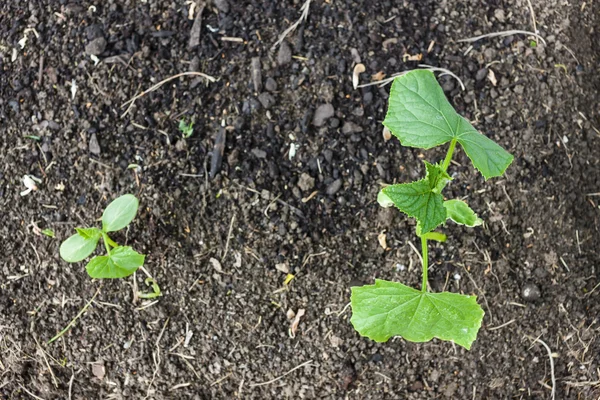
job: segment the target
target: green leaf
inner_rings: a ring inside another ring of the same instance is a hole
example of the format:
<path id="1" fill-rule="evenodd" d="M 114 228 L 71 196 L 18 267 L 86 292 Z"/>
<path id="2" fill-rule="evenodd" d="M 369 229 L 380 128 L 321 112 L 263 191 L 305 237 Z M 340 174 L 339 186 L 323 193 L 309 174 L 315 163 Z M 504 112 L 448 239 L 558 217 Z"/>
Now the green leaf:
<path id="1" fill-rule="evenodd" d="M 105 210 L 102 216 L 103 231 L 108 232 L 117 231 L 124 228 L 135 218 L 138 208 L 139 201 L 133 194 L 126 194 L 112 201 Z"/>
<path id="2" fill-rule="evenodd" d="M 481 325 L 484 313 L 476 301 L 476 296 L 467 296 L 449 292 L 435 293 L 422 292 L 399 283 L 380 280 L 376 280 L 375 284 L 359 287 L 353 287 L 351 296 L 352 316 L 351 321 L 354 327 L 360 334 L 378 342 L 384 342 L 393 336 L 401 336 L 405 339 L 412 342 L 427 342 L 434 338 L 451 341 L 469 350 L 476 337 Z"/>
<path id="3" fill-rule="evenodd" d="M 458 200 L 448 200 L 443 204 L 446 209 L 448 219 L 450 219 L 456 223 L 470 227 L 480 226 L 483 222 L 469 206 L 464 201 Z"/>
<path id="4" fill-rule="evenodd" d="M 381 190 L 383 194 L 401 211 L 412 217 L 416 218 L 418 222 L 418 230 L 424 234 L 429 232 L 441 224 L 446 221 L 446 211 L 443 205 L 443 196 L 439 193 L 450 178 L 438 165 L 434 165 L 425 161 L 427 174 L 424 179 L 411 183 L 391 185 Z M 382 201 L 378 195 L 378 201 Z"/>
<path id="5" fill-rule="evenodd" d="M 513 160 L 513 156 L 490 139 L 480 133 L 464 118 L 457 113 L 446 98 L 442 89 L 431 71 L 423 70 L 415 70 L 396 78 L 391 88 L 388 112 L 383 123 L 401 142 L 405 146 L 427 149 L 441 145 L 454 139 L 460 143 L 473 164 L 482 174 L 486 179 L 502 175 Z"/>
<path id="6" fill-rule="evenodd" d="M 453 179 L 437 164 L 431 164 L 426 161 L 424 161 L 426 168 L 426 177 L 428 178 L 432 193 L 441 193 L 441 192 L 449 181 Z"/>
<path id="7" fill-rule="evenodd" d="M 101 235 L 101 231 L 97 228 L 93 227 L 89 228 L 80 228 L 76 227 L 75 229 L 79 235 L 86 239 L 94 238 L 95 237 L 99 235 Z"/>
<path id="8" fill-rule="evenodd" d="M 134 251 L 130 246 L 115 247 L 108 256 L 99 256 L 95 257 L 86 265 L 86 269 L 90 277 L 99 279 L 112 278 L 121 278 L 126 277 L 134 273 L 144 262 L 145 256 Z"/>
<path id="9" fill-rule="evenodd" d="M 81 261 L 89 256 L 96 248 L 100 235 L 97 229 L 98 233 L 94 235 L 83 236 L 78 232 L 67 239 L 60 245 L 60 255 L 65 261 L 73 263 Z"/>
<path id="10" fill-rule="evenodd" d="M 42 230 L 41 233 L 49 237 L 54 238 L 55 238 L 55 234 L 53 230 L 48 228 Z"/>

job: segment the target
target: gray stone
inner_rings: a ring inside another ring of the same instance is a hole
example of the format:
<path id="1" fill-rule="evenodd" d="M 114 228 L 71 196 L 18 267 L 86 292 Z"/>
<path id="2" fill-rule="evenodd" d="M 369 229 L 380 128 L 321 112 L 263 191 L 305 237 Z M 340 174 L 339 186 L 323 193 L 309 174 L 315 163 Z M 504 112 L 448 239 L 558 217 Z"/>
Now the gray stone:
<path id="1" fill-rule="evenodd" d="M 106 39 L 103 37 L 99 37 L 97 38 L 92 40 L 86 45 L 85 50 L 88 55 L 99 55 L 105 51 L 107 44 Z"/>
<path id="2" fill-rule="evenodd" d="M 259 57 L 253 57 L 251 61 L 251 71 L 254 88 L 254 90 L 258 93 L 260 93 L 262 89 L 262 81 L 261 62 Z"/>
<path id="3" fill-rule="evenodd" d="M 363 131 L 362 127 L 352 122 L 348 121 L 347 120 L 344 124 L 342 128 L 342 133 L 347 134 L 358 133 Z"/>
<path id="4" fill-rule="evenodd" d="M 275 80 L 273 78 L 269 77 L 266 81 L 265 83 L 265 87 L 267 91 L 274 92 L 277 90 L 277 84 Z"/>
<path id="5" fill-rule="evenodd" d="M 334 114 L 335 110 L 331 104 L 323 104 L 316 108 L 313 118 L 313 125 L 319 127 L 323 125 L 327 119 L 331 118 Z"/>
<path id="6" fill-rule="evenodd" d="M 476 79 L 477 81 L 481 81 L 481 80 L 485 79 L 488 73 L 488 70 L 485 68 L 481 68 L 483 69 L 478 70 L 476 74 Z"/>
<path id="7" fill-rule="evenodd" d="M 299 179 L 298 183 L 298 187 L 303 191 L 308 191 L 314 188 L 315 183 L 315 179 L 308 174 L 306 173 L 302 173 Z"/>
<path id="8" fill-rule="evenodd" d="M 257 148 L 255 148 L 251 150 L 252 154 L 258 158 L 262 159 L 266 158 L 267 154 L 265 151 Z"/>
<path id="9" fill-rule="evenodd" d="M 275 104 L 275 99 L 270 93 L 264 92 L 257 97 L 262 105 L 265 109 L 269 109 L 271 106 Z"/>
<path id="10" fill-rule="evenodd" d="M 89 151 L 93 154 L 98 155 L 102 152 L 101 151 L 97 138 L 96 134 L 95 133 L 91 135 L 88 146 L 89 147 Z"/>
<path id="11" fill-rule="evenodd" d="M 343 183 L 341 179 L 338 179 L 334 181 L 329 185 L 328 186 L 326 190 L 327 195 L 329 195 L 331 196 L 337 193 L 341 188 Z"/>
<path id="12" fill-rule="evenodd" d="M 282 66 L 291 62 L 292 58 L 292 52 L 290 47 L 285 40 L 280 45 L 277 57 L 277 61 L 280 66 Z"/>
<path id="13" fill-rule="evenodd" d="M 541 292 L 538 286 L 532 283 L 528 283 L 523 286 L 521 294 L 524 300 L 532 302 L 537 300 L 541 298 Z"/>
<path id="14" fill-rule="evenodd" d="M 214 3 L 218 10 L 224 13 L 228 13 L 230 8 L 230 6 L 227 0 L 214 0 Z"/>

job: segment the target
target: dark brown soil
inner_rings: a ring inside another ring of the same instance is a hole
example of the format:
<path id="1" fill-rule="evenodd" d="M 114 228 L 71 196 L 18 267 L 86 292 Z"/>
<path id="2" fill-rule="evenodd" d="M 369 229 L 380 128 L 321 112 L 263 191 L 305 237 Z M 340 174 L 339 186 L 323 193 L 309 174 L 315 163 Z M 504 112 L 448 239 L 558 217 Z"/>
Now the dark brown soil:
<path id="1" fill-rule="evenodd" d="M 314 0 L 307 21 L 285 40 L 284 51 L 270 50 L 279 35 L 299 17 L 302 1 L 215 0 L 203 9 L 199 45 L 190 51 L 189 1 L 149 1 L 7 0 L 0 5 L 0 398 L 229 399 L 325 398 L 330 399 L 550 399 L 552 382 L 549 355 L 535 337 L 546 343 L 554 354 L 556 399 L 591 399 L 600 396 L 599 283 L 600 119 L 600 3 L 547 0 L 534 2 L 537 29 L 547 42 L 534 44 L 525 34 L 481 40 L 471 45 L 457 40 L 490 32 L 534 29 L 526 0 L 396 1 Z M 361 82 L 381 71 L 390 74 L 417 67 L 418 61 L 403 61 L 403 55 L 422 55 L 422 63 L 450 69 L 466 83 L 465 92 L 448 75 L 439 79 L 452 103 L 483 132 L 516 155 L 505 177 L 485 182 L 458 152 L 448 197 L 465 197 L 487 224 L 482 228 L 445 227 L 449 241 L 432 249 L 431 289 L 477 294 L 487 316 L 471 352 L 441 341 L 413 345 L 399 338 L 381 345 L 359 336 L 350 325 L 349 287 L 382 278 L 418 285 L 421 279 L 418 259 L 408 243 L 415 241 L 413 224 L 399 213 L 379 208 L 375 200 L 381 184 L 412 180 L 423 173 L 421 159 L 440 160 L 445 149 L 423 152 L 381 138 L 388 88 L 369 87 L 353 90 L 351 77 L 357 54 L 366 66 Z M 147 255 L 146 269 L 158 280 L 164 295 L 154 304 L 134 299 L 135 286 L 144 287 L 144 273 L 128 279 L 99 282 L 89 279 L 82 264 L 67 264 L 58 257 L 59 244 L 79 225 L 93 224 L 111 198 L 134 192 L 142 201 L 138 217 L 126 232 L 115 237 Z M 199 71 L 219 79 L 214 83 L 192 76 L 175 79 L 139 99 L 123 118 L 125 101 L 163 79 L 187 71 Z M 228 127 L 222 166 L 210 180 L 211 154 L 222 119 Z M 99 288 L 98 296 L 72 329 L 52 345 L 45 343 L 71 321 Z M 318 105 L 331 104 L 336 112 L 319 127 L 312 125 Z M 295 338 L 290 338 L 288 311 L 306 309 Z M 42 179 L 38 190 L 20 197 L 25 173 Z M 195 120 L 193 137 L 183 141 L 177 127 L 180 119 Z M 256 93 L 251 58 L 260 57 L 262 89 Z M 377 236 L 385 230 L 390 251 L 380 248 Z M 56 239 L 40 235 L 35 227 L 55 231 Z M 539 299 L 523 296 L 524 289 L 539 290 Z M 285 267 L 296 277 L 284 288 Z M 86 52 L 100 52 L 97 66 Z M 211 258 L 221 261 L 222 272 L 214 268 Z"/>

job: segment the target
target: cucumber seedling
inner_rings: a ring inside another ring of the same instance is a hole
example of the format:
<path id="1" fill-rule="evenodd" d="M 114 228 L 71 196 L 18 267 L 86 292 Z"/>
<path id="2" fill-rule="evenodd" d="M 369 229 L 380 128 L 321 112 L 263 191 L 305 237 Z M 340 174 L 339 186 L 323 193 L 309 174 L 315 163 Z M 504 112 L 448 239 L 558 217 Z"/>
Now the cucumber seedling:
<path id="1" fill-rule="evenodd" d="M 139 202 L 135 195 L 127 194 L 112 201 L 103 212 L 102 219 L 102 230 L 95 227 L 87 228 L 75 228 L 77 233 L 65 240 L 60 247 L 60 256 L 66 261 L 71 263 L 80 262 L 92 254 L 96 248 L 100 239 L 103 240 L 107 255 L 93 257 L 86 266 L 86 270 L 90 277 L 99 279 L 106 278 L 122 278 L 131 275 L 144 264 L 145 256 L 138 253 L 128 246 L 120 246 L 109 237 L 108 233 L 121 230 L 128 226 L 135 217 L 137 213 Z"/>
<path id="2" fill-rule="evenodd" d="M 411 342 L 426 342 L 436 338 L 451 341 L 468 349 L 475 340 L 483 318 L 484 312 L 477 302 L 476 297 L 447 292 L 435 293 L 428 292 L 428 240 L 444 242 L 447 235 L 433 230 L 448 220 L 469 227 L 479 226 L 483 222 L 463 200 L 445 200 L 441 192 L 452 178 L 446 173 L 458 142 L 477 169 L 486 179 L 501 176 L 512 162 L 514 157 L 493 141 L 477 131 L 468 121 L 457 113 L 446 98 L 442 89 L 431 71 L 415 70 L 395 79 L 390 92 L 388 112 L 383 123 L 404 146 L 427 149 L 450 143 L 446 157 L 441 164 L 432 164 L 425 161 L 425 177 L 415 182 L 391 185 L 382 189 L 378 196 L 378 203 L 383 206 L 396 206 L 400 211 L 417 220 L 416 234 L 421 240 L 423 266 L 421 291 L 396 282 L 376 280 L 375 284 L 352 288 L 351 303 L 353 314 L 351 320 L 354 327 L 360 334 L 378 342 L 384 342 L 393 336 L 400 336 Z"/>

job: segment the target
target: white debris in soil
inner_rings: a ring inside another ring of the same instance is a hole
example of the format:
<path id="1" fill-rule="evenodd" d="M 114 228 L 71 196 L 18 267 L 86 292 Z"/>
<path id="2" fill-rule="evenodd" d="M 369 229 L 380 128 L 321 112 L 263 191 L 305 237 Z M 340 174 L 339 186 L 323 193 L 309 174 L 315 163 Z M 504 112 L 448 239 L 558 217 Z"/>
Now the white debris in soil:
<path id="1" fill-rule="evenodd" d="M 295 157 L 297 149 L 297 147 L 295 143 L 291 143 L 290 146 L 289 155 L 289 159 L 290 161 Z"/>
<path id="2" fill-rule="evenodd" d="M 38 189 L 37 184 L 35 183 L 40 183 L 41 181 L 42 180 L 32 175 L 25 175 L 22 177 L 22 181 L 27 190 L 20 192 L 20 196 L 24 196 L 28 194 L 32 191 L 34 191 Z"/>
<path id="3" fill-rule="evenodd" d="M 401 272 L 405 270 L 406 268 L 407 267 L 403 264 L 399 263 L 398 262 L 395 266 L 397 272 Z"/>
<path id="4" fill-rule="evenodd" d="M 78 87 L 77 86 L 75 79 L 72 79 L 71 86 L 72 101 L 73 99 L 74 101 L 77 91 Z"/>
<path id="5" fill-rule="evenodd" d="M 461 275 L 457 273 L 455 273 L 453 277 L 453 278 L 455 281 L 459 281 L 461 279 Z"/>

